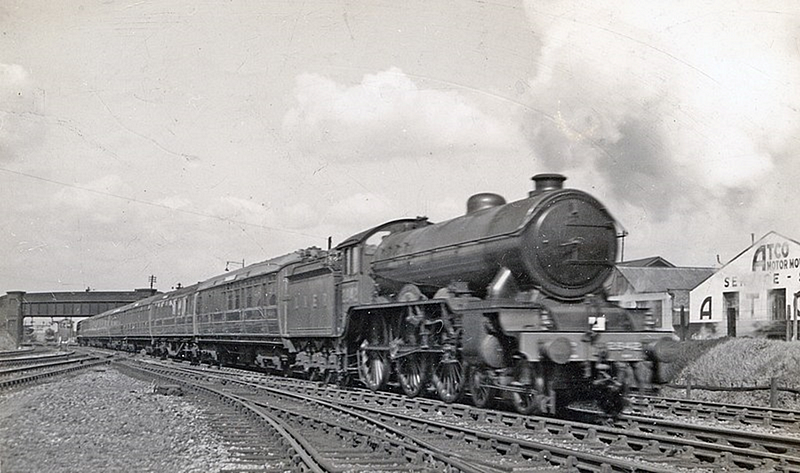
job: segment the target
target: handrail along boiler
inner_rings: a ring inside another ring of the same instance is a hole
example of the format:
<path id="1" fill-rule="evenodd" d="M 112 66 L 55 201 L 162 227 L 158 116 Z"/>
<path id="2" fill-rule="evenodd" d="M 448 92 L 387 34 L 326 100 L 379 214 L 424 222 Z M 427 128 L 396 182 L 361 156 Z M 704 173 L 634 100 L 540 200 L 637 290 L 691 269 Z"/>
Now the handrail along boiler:
<path id="1" fill-rule="evenodd" d="M 423 218 L 390 221 L 350 237 L 330 251 L 311 248 L 236 270 L 180 290 L 157 296 L 84 320 L 78 327 L 80 343 L 218 363 L 253 366 L 277 372 L 348 382 L 356 379 L 373 391 L 397 383 L 409 397 L 430 389 L 443 400 L 451 403 L 467 391 L 475 404 L 482 406 L 506 399 L 521 413 L 543 412 L 561 414 L 573 403 L 591 402 L 612 415 L 622 411 L 626 389 L 635 384 L 645 388 L 658 381 L 658 366 L 674 357 L 675 343 L 670 330 L 655 329 L 648 313 L 618 307 L 607 300 L 603 289 L 617 256 L 617 228 L 614 219 L 596 199 L 582 191 L 563 188 L 564 177 L 557 174 L 534 175 L 535 187 L 528 197 L 508 204 L 499 194 L 478 194 L 469 198 L 466 214 L 435 225 Z"/>

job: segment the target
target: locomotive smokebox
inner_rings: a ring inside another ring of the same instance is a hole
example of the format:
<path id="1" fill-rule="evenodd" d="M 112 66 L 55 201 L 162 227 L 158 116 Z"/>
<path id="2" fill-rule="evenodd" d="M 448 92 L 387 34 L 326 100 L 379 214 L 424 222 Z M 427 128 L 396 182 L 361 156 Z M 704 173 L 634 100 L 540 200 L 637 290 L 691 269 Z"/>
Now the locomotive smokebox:
<path id="1" fill-rule="evenodd" d="M 535 186 L 533 191 L 529 192 L 529 196 L 532 197 L 540 193 L 550 191 L 563 189 L 563 183 L 566 179 L 566 177 L 560 174 L 552 173 L 536 174 L 531 178 L 534 182 Z"/>

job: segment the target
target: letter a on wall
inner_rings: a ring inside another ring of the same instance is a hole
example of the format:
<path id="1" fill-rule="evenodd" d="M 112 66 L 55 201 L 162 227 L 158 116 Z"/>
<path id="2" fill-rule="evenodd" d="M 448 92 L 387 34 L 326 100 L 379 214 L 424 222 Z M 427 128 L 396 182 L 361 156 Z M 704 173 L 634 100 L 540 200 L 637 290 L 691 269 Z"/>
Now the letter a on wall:
<path id="1" fill-rule="evenodd" d="M 707 296 L 704 300 L 701 305 L 700 312 L 700 320 L 706 319 L 712 319 L 712 296 Z"/>

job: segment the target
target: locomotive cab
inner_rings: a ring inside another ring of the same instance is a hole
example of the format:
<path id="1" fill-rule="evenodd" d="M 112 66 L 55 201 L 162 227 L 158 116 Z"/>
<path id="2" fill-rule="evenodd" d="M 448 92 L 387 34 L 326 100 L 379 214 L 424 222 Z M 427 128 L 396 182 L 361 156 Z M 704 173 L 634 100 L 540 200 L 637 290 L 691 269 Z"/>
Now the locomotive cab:
<path id="1" fill-rule="evenodd" d="M 376 283 L 371 271 L 371 266 L 378 246 L 386 236 L 396 232 L 402 232 L 431 225 L 427 218 L 419 217 L 415 219 L 402 219 L 389 222 L 352 236 L 335 247 L 341 253 L 342 263 L 341 300 L 343 313 L 347 313 L 352 306 L 364 304 L 369 304 L 378 301 Z"/>

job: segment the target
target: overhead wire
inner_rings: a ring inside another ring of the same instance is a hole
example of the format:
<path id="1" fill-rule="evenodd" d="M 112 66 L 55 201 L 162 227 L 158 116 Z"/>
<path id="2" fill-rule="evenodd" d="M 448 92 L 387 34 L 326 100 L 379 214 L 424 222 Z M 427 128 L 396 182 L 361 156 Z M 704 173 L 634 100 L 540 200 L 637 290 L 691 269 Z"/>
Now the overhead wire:
<path id="1" fill-rule="evenodd" d="M 259 224 L 201 212 L 193 210 L 177 208 L 154 202 L 149 201 L 102 191 L 43 177 L 32 174 L 0 167 L 0 171 L 44 182 L 113 198 L 144 205 L 165 209 L 171 211 L 200 217 L 213 219 L 228 223 L 259 228 L 267 230 L 310 237 L 316 239 L 323 238 L 322 236 L 289 229 Z"/>

